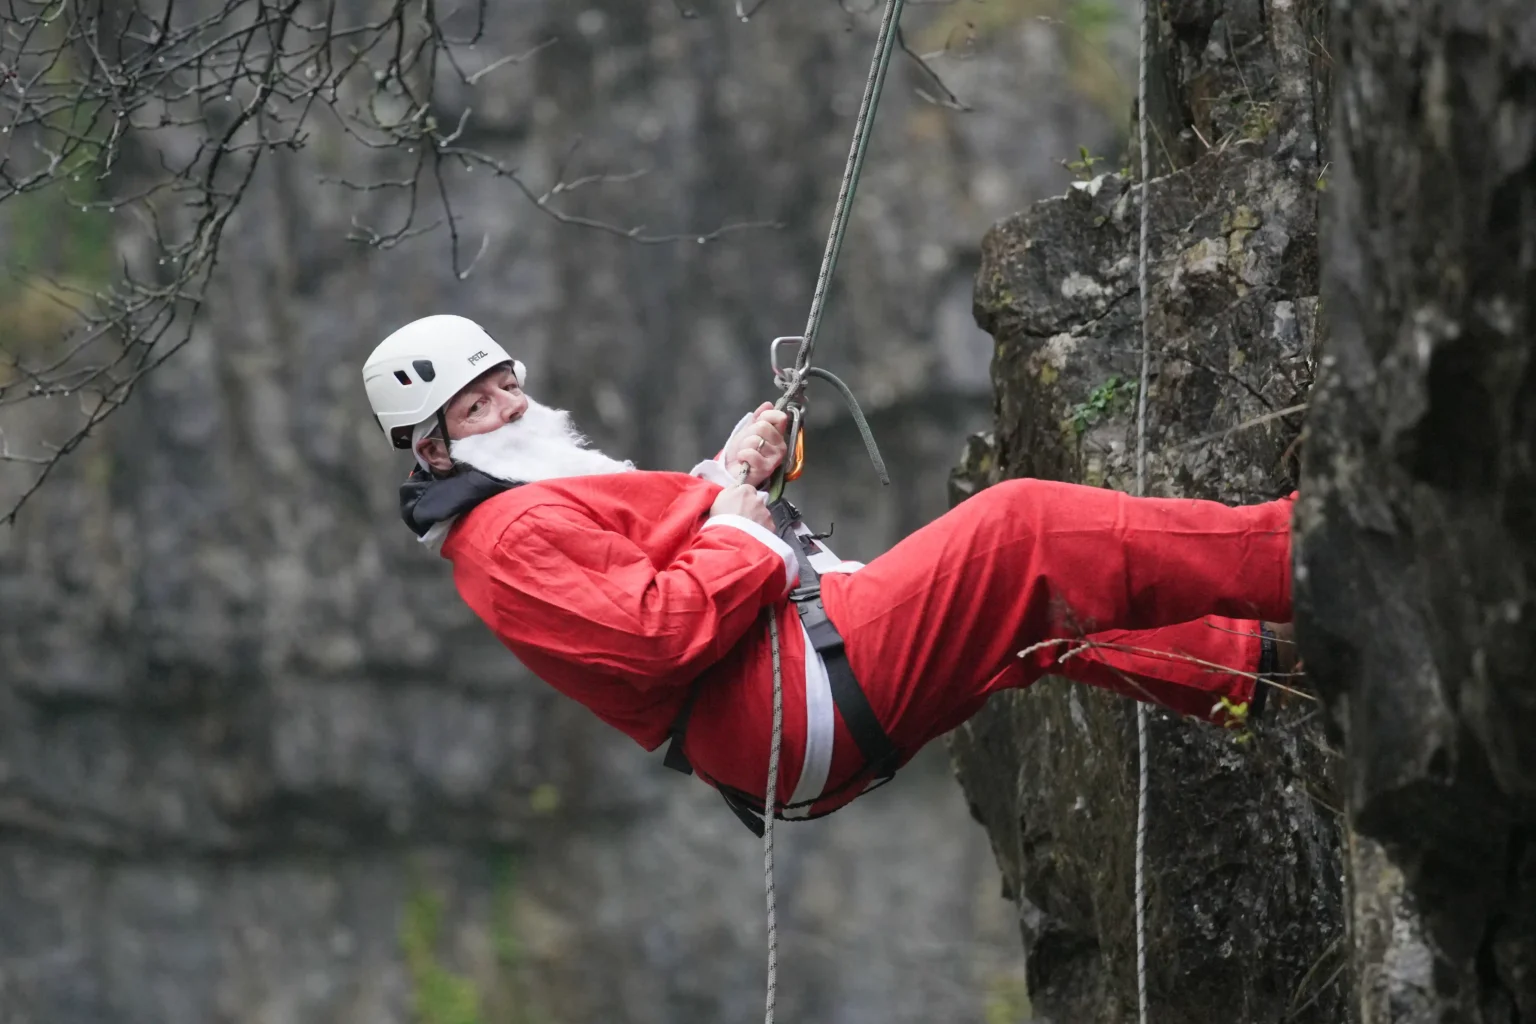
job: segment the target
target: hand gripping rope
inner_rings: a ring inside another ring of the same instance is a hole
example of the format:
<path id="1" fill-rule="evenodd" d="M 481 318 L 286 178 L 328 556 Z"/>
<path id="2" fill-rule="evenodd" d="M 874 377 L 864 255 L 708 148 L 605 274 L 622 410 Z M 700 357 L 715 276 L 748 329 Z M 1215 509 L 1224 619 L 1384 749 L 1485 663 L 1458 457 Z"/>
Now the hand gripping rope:
<path id="1" fill-rule="evenodd" d="M 883 485 L 890 481 L 870 429 L 850 389 L 835 376 L 811 363 L 828 288 L 835 270 L 861 172 L 871 126 L 875 116 L 895 42 L 904 0 L 886 0 L 875 50 L 857 118 L 852 142 L 803 336 L 778 338 L 771 345 L 770 358 L 776 385 L 783 391 L 774 408 L 790 413 L 789 443 L 793 465 L 778 467 L 769 486 L 770 501 L 778 500 L 786 483 L 798 476 L 803 467 L 804 451 L 802 398 L 809 379 L 817 377 L 833 385 L 845 399 Z M 773 846 L 783 722 L 783 691 L 780 647 L 776 611 L 772 608 L 765 611 L 769 626 L 773 669 L 773 699 L 772 732 L 767 780 L 764 796 L 764 858 L 768 943 L 768 958 L 765 1024 L 774 1023 L 777 985 L 777 946 Z M 790 344 L 798 344 L 793 361 L 781 366 L 778 355 Z M 738 478 L 744 483 L 748 472 L 744 466 Z"/>

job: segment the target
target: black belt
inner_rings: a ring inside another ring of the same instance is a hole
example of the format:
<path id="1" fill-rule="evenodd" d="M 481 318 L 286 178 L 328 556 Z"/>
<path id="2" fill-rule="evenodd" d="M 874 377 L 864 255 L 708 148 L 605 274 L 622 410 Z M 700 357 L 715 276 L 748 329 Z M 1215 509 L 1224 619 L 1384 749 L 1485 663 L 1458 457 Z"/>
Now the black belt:
<path id="1" fill-rule="evenodd" d="M 826 667 L 833 701 L 865 762 L 842 784 L 814 798 L 813 802 L 833 796 L 851 786 L 869 770 L 875 783 L 884 784 L 894 776 L 900 759 L 899 752 L 882 727 L 854 674 L 846 654 L 843 639 L 827 615 L 821 597 L 820 576 L 810 562 L 814 541 L 793 532 L 800 519 L 799 511 L 783 498 L 770 507 L 778 533 L 794 549 L 799 565 L 799 585 L 790 594 L 815 652 L 820 655 Z M 686 701 L 669 729 L 670 741 L 663 764 L 686 775 L 695 771 L 683 750 L 686 728 L 702 684 L 695 680 Z M 764 802 L 736 788 L 708 779 L 722 794 L 728 806 L 748 828 L 761 838 L 763 831 Z M 786 805 L 775 810 L 781 820 L 784 811 L 803 805 Z"/>

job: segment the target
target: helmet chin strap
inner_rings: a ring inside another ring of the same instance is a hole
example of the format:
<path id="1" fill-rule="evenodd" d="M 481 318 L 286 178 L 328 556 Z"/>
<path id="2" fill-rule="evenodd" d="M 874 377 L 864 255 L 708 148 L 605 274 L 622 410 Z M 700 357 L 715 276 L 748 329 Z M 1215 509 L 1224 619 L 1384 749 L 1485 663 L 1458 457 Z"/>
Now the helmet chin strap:
<path id="1" fill-rule="evenodd" d="M 439 429 L 441 433 L 445 456 L 448 456 L 451 464 L 451 441 L 447 422 L 445 414 L 441 407 L 436 413 Z M 447 472 L 452 473 L 452 467 Z"/>
<path id="2" fill-rule="evenodd" d="M 445 414 L 440 408 L 434 416 L 422 421 L 414 428 L 411 446 L 412 453 L 419 467 L 433 474 L 438 475 L 421 451 L 421 444 L 435 433 L 440 433 L 444 440 L 445 452 L 451 443 Z"/>

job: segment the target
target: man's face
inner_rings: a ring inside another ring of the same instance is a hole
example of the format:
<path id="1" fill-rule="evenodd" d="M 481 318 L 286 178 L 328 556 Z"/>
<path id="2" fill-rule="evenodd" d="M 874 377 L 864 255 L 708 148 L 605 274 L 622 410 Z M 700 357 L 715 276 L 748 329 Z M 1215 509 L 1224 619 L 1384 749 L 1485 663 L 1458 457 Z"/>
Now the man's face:
<path id="1" fill-rule="evenodd" d="M 521 390 L 509 364 L 491 369 L 461 390 L 448 404 L 444 410 L 450 436 L 456 440 L 492 431 L 517 420 L 526 412 L 530 401 Z M 417 448 L 435 472 L 446 473 L 453 468 L 447 446 L 440 437 L 428 437 Z"/>

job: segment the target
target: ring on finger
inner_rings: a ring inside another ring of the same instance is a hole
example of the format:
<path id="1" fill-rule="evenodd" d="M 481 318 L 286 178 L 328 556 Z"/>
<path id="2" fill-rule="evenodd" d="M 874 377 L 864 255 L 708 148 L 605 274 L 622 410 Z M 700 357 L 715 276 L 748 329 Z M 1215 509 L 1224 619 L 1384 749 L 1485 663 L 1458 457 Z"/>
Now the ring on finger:
<path id="1" fill-rule="evenodd" d="M 760 451 L 764 448 L 765 440 L 762 436 L 757 436 L 755 439 L 757 443 L 757 450 Z"/>

